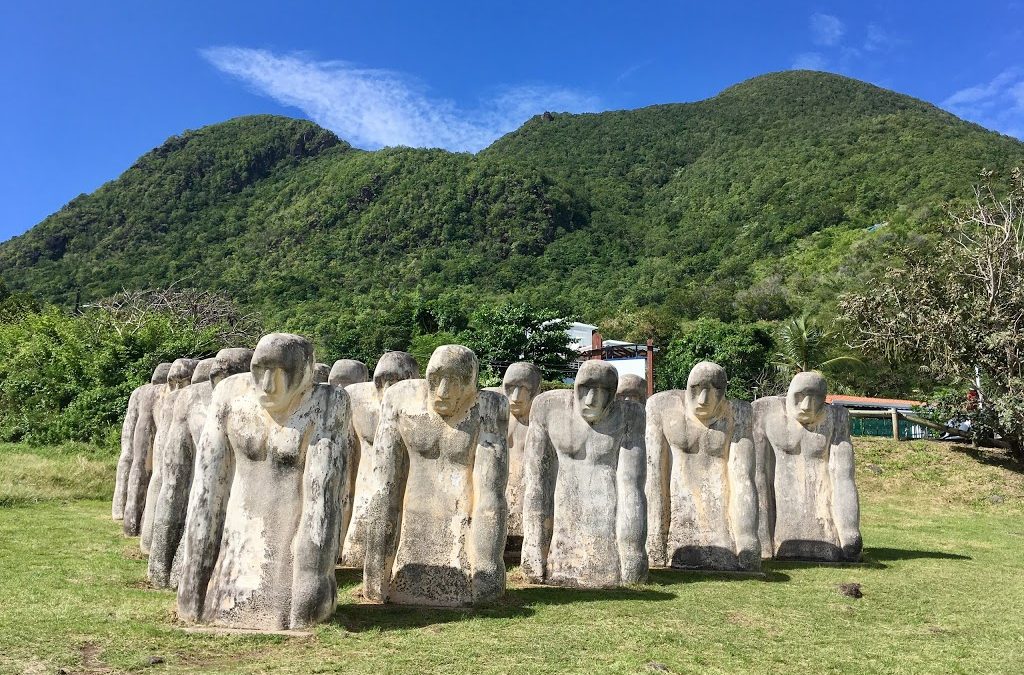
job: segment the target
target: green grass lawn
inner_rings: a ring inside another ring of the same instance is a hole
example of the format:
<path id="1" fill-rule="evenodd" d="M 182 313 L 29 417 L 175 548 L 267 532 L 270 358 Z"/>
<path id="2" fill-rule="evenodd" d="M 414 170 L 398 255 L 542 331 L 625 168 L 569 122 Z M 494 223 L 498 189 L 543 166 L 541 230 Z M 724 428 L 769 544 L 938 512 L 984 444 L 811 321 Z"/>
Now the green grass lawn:
<path id="1" fill-rule="evenodd" d="M 353 594 L 360 580 L 356 572 L 339 571 L 341 602 L 332 623 L 318 627 L 313 638 L 186 634 L 175 620 L 173 593 L 149 589 L 136 541 L 125 539 L 108 514 L 115 459 L 81 445 L 41 450 L 12 445 L 0 446 L 0 671 L 51 673 L 164 672 L 665 672 L 1024 673 L 1024 478 L 1002 455 L 928 442 L 901 443 L 856 439 L 866 564 L 843 567 L 772 563 L 765 579 L 657 571 L 648 585 L 620 591 L 590 592 L 519 586 L 510 589 L 502 605 L 476 611 L 424 610 L 358 604 Z M 865 597 L 855 600 L 839 593 L 839 583 L 859 582 Z"/>

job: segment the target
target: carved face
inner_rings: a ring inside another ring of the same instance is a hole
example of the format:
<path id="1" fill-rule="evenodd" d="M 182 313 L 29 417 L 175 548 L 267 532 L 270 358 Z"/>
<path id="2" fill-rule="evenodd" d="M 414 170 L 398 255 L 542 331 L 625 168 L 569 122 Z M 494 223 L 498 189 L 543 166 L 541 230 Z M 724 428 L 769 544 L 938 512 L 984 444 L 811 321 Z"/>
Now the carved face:
<path id="1" fill-rule="evenodd" d="M 540 388 L 540 371 L 532 364 L 521 362 L 510 365 L 503 378 L 502 389 L 508 399 L 511 413 L 520 419 L 528 418 L 532 403 Z"/>
<path id="2" fill-rule="evenodd" d="M 574 392 L 578 409 L 584 420 L 591 424 L 598 422 L 605 417 L 614 399 L 618 383 L 618 374 L 613 366 L 603 361 L 592 360 L 584 363 L 579 370 L 574 387 Z"/>
<path id="3" fill-rule="evenodd" d="M 262 338 L 257 346 L 252 359 L 251 371 L 261 405 L 270 412 L 286 411 L 301 394 L 310 387 L 313 381 L 314 362 L 312 356 L 312 346 L 305 338 L 287 334 L 271 334 Z"/>
<path id="4" fill-rule="evenodd" d="M 166 384 L 172 363 L 165 362 L 159 364 L 154 371 L 151 377 L 151 384 Z"/>
<path id="5" fill-rule="evenodd" d="M 360 361 L 352 359 L 340 359 L 334 363 L 331 369 L 327 380 L 329 384 L 343 388 L 355 383 L 366 382 L 368 378 L 368 371 L 366 365 Z"/>
<path id="6" fill-rule="evenodd" d="M 818 423 L 824 414 L 827 386 L 824 379 L 820 374 L 812 372 L 803 372 L 797 374 L 792 381 L 787 394 L 787 403 L 786 407 L 788 415 L 804 426 L 808 426 Z"/>
<path id="7" fill-rule="evenodd" d="M 706 423 L 719 417 L 722 404 L 726 397 L 727 382 L 724 369 L 716 364 L 709 362 L 701 362 L 692 369 L 688 378 L 685 398 L 687 407 L 696 418 Z"/>
<path id="8" fill-rule="evenodd" d="M 373 381 L 379 396 L 383 396 L 384 392 L 392 385 L 400 381 L 417 377 L 420 369 L 413 356 L 405 352 L 386 352 L 378 362 L 374 372 Z"/>
<path id="9" fill-rule="evenodd" d="M 177 359 L 173 363 L 168 374 L 167 383 L 170 390 L 178 390 L 190 384 L 192 376 L 198 362 L 192 359 Z"/>
<path id="10" fill-rule="evenodd" d="M 210 369 L 210 378 L 211 384 L 215 389 L 222 380 L 233 375 L 250 371 L 253 350 L 244 348 L 227 348 L 219 351 Z"/>
<path id="11" fill-rule="evenodd" d="M 645 403 L 647 398 L 647 388 L 645 379 L 633 374 L 628 374 L 620 377 L 616 397 L 618 400 L 632 401 L 641 403 Z"/>
<path id="12" fill-rule="evenodd" d="M 426 375 L 429 393 L 429 403 L 434 412 L 446 418 L 453 416 L 469 408 L 477 396 L 477 362 L 475 354 L 467 348 L 457 345 L 445 345 L 435 350 L 428 364 Z"/>

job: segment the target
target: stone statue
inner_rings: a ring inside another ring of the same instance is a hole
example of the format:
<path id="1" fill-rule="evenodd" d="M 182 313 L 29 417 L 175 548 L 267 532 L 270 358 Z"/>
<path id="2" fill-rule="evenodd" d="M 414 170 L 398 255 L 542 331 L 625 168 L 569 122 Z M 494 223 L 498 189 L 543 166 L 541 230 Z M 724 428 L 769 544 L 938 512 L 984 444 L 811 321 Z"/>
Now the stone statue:
<path id="1" fill-rule="evenodd" d="M 620 376 L 616 394 L 616 398 L 620 400 L 633 401 L 643 404 L 647 402 L 647 383 L 644 378 L 634 374 L 628 374 Z"/>
<path id="2" fill-rule="evenodd" d="M 848 413 L 844 407 L 825 404 L 827 389 L 824 378 L 816 372 L 803 372 L 794 376 L 786 396 L 763 397 L 754 402 L 754 441 L 757 454 L 761 518 L 762 555 L 785 559 L 798 559 L 829 562 L 860 560 L 862 540 L 859 528 L 859 503 L 854 478 L 854 455 L 850 437 Z"/>
<path id="3" fill-rule="evenodd" d="M 376 365 L 372 382 L 357 382 L 344 387 L 351 399 L 353 436 L 351 448 L 349 485 L 352 493 L 350 514 L 345 518 L 348 522 L 342 550 L 342 565 L 362 568 L 366 552 L 365 546 L 367 522 L 367 508 L 372 497 L 378 491 L 373 472 L 374 438 L 378 425 L 383 397 L 390 387 L 400 381 L 417 378 L 419 374 L 419 365 L 410 353 L 393 351 L 382 355 Z M 332 372 L 332 381 L 338 369 L 339 360 Z"/>
<path id="4" fill-rule="evenodd" d="M 651 565 L 702 569 L 756 571 L 760 569 L 761 550 L 758 538 L 758 505 L 755 481 L 755 457 L 752 436 L 752 412 L 750 403 L 726 398 L 727 381 L 725 370 L 717 364 L 701 361 L 690 371 L 685 391 L 673 390 L 656 393 L 648 400 L 646 441 L 648 454 L 646 492 L 648 507 L 648 530 L 647 549 Z"/>
<path id="5" fill-rule="evenodd" d="M 614 366 L 604 361 L 590 360 L 580 368 L 573 391 L 557 390 L 541 393 L 533 403 L 524 461 L 525 485 L 523 528 L 522 570 L 527 579 L 536 583 L 593 588 L 602 588 L 642 582 L 647 578 L 645 473 L 644 408 L 636 402 L 615 400 L 618 377 Z"/>
<path id="6" fill-rule="evenodd" d="M 493 392 L 477 391 L 478 363 L 474 352 L 460 345 L 444 345 L 435 350 L 428 363 L 426 379 L 407 380 L 393 385 L 384 397 L 374 445 L 373 471 L 378 490 L 369 503 L 363 592 L 368 599 L 403 604 L 438 606 L 456 606 L 492 602 L 505 592 L 505 568 L 502 555 L 505 543 L 507 510 L 505 496 L 508 468 L 506 441 L 509 407 L 504 397 Z"/>
<path id="7" fill-rule="evenodd" d="M 314 384 L 319 384 L 328 383 L 331 367 L 325 363 L 316 363 L 314 371 Z"/>
<path id="8" fill-rule="evenodd" d="M 177 595 L 179 616 L 185 621 L 259 630 L 301 629 L 333 615 L 337 592 L 334 568 L 338 555 L 338 536 L 350 417 L 348 395 L 340 388 L 313 383 L 314 363 L 312 342 L 298 335 L 274 333 L 260 339 L 252 358 L 251 372 L 228 377 L 216 385 L 197 451 L 196 470 L 189 502 L 183 567 Z"/>
<path id="9" fill-rule="evenodd" d="M 148 566 L 148 577 L 151 583 L 160 587 L 176 587 L 180 571 L 181 560 L 179 543 L 185 526 L 187 505 L 194 472 L 195 456 L 215 385 L 228 376 L 249 371 L 252 349 L 224 349 L 219 352 L 216 358 L 202 360 L 196 367 L 191 384 L 178 395 L 169 422 L 162 450 L 162 483 L 157 498 Z"/>
<path id="10" fill-rule="evenodd" d="M 492 389 L 505 395 L 509 402 L 510 415 L 507 436 L 509 463 L 509 477 L 506 492 L 509 513 L 506 551 L 514 556 L 519 554 L 522 546 L 523 532 L 523 498 L 525 487 L 524 481 L 523 458 L 530 421 L 530 415 L 534 399 L 540 393 L 542 374 L 538 367 L 529 362 L 518 362 L 510 365 L 505 373 L 501 387 Z"/>
<path id="11" fill-rule="evenodd" d="M 163 408 L 163 403 L 172 387 L 180 388 L 189 384 L 191 375 L 180 368 L 175 372 L 172 363 L 168 370 L 168 378 L 165 384 L 154 386 L 140 393 L 138 400 L 138 416 L 132 436 L 132 459 L 127 481 L 123 526 L 125 536 L 139 536 L 142 528 L 149 487 L 154 469 L 155 444 Z M 172 384 L 172 375 L 176 377 Z"/>
<path id="12" fill-rule="evenodd" d="M 153 372 L 150 382 L 135 389 L 130 396 L 121 435 L 121 451 L 117 467 L 115 486 L 112 508 L 112 518 L 117 521 L 123 520 L 127 493 L 127 488 L 133 457 L 133 439 L 139 416 L 140 402 L 147 396 L 143 393 L 157 386 L 166 385 L 167 377 L 171 364 L 167 362 L 158 365 Z"/>
<path id="13" fill-rule="evenodd" d="M 182 358 L 174 361 L 169 372 L 167 390 L 154 413 L 156 428 L 153 441 L 151 463 L 152 473 L 148 486 L 142 521 L 139 546 L 142 553 L 149 555 L 156 506 L 163 479 L 163 448 L 166 441 L 169 424 L 177 398 L 182 390 L 190 385 L 199 361 L 195 359 Z"/>
<path id="14" fill-rule="evenodd" d="M 328 380 L 330 384 L 344 388 L 352 384 L 368 382 L 369 377 L 368 368 L 363 362 L 352 359 L 342 359 L 335 362 L 331 368 Z M 414 377 L 418 375 L 418 371 L 412 376 Z"/>

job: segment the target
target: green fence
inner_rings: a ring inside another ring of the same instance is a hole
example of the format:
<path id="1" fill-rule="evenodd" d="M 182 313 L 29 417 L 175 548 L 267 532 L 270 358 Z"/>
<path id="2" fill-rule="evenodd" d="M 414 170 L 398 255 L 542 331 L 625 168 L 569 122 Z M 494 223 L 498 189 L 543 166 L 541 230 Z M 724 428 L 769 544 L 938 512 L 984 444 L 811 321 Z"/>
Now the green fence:
<path id="1" fill-rule="evenodd" d="M 852 436 L 871 436 L 892 438 L 893 434 L 891 418 L 863 418 L 850 416 L 850 430 Z M 928 438 L 930 433 L 928 429 L 904 419 L 899 419 L 898 424 L 900 439 L 907 439 Z"/>

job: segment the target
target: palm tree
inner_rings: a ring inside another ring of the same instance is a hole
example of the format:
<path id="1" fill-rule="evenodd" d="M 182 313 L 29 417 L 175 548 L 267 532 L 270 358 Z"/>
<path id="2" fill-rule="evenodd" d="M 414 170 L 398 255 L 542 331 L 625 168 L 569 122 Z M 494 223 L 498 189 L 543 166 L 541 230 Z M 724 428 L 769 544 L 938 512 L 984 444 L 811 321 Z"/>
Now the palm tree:
<path id="1" fill-rule="evenodd" d="M 840 355 L 828 358 L 829 353 L 835 353 L 836 336 L 831 332 L 821 327 L 816 320 L 805 313 L 799 316 L 790 318 L 781 325 L 778 335 L 778 349 L 774 364 L 782 375 L 789 378 L 799 372 L 815 370 L 819 371 L 842 365 L 862 365 L 861 359 L 848 354 Z"/>

